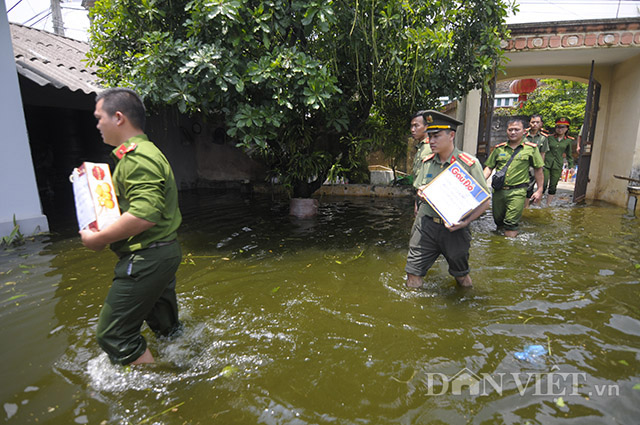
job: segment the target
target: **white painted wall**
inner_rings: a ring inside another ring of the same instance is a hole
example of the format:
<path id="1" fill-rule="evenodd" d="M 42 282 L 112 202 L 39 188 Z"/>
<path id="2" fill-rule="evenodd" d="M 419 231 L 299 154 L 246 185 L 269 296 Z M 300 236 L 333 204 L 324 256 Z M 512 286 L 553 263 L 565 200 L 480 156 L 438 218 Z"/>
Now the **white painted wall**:
<path id="1" fill-rule="evenodd" d="M 602 137 L 599 149 L 594 149 L 594 156 L 599 157 L 597 180 L 597 185 L 593 188 L 595 197 L 621 206 L 626 206 L 627 192 L 627 181 L 614 178 L 613 175 L 637 178 L 640 167 L 640 54 L 610 68 L 607 97 L 601 99 L 601 108 L 598 118 L 598 125 L 604 119 L 604 125 Z M 606 110 L 606 118 L 600 114 Z"/>
<path id="2" fill-rule="evenodd" d="M 457 117 L 464 122 L 462 130 L 463 139 L 462 142 L 462 150 L 473 155 L 477 154 L 478 133 L 479 123 L 479 116 L 481 104 L 481 90 L 473 90 L 464 98 L 462 112 L 465 115 Z"/>
<path id="3" fill-rule="evenodd" d="M 13 219 L 14 213 L 22 234 L 29 235 L 38 232 L 45 232 L 49 230 L 47 219 L 42 212 L 31 156 L 18 81 L 6 9 L 3 1 L 0 7 L 0 93 L 2 93 L 2 102 L 0 102 L 0 127 L 3 131 L 0 140 L 0 174 L 0 237 L 9 235 L 14 229 Z"/>

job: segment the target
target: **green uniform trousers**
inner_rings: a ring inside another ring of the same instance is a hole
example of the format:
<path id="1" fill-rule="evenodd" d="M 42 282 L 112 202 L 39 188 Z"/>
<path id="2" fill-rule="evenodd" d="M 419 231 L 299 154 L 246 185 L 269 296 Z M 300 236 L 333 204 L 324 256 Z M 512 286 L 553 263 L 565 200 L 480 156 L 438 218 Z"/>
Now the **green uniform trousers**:
<path id="1" fill-rule="evenodd" d="M 468 227 L 451 232 L 442 224 L 434 222 L 432 217 L 420 216 L 415 219 L 410 240 L 405 272 L 418 276 L 424 276 L 441 254 L 445 257 L 449 266 L 449 273 L 455 277 L 462 277 L 469 274 L 469 251 L 471 239 L 471 233 Z"/>
<path id="2" fill-rule="evenodd" d="M 536 181 L 534 173 L 535 168 L 531 167 L 529 169 L 529 184 L 527 188 L 526 197 L 527 199 L 531 198 L 535 190 Z"/>
<path id="3" fill-rule="evenodd" d="M 548 194 L 552 195 L 556 195 L 557 185 L 562 175 L 562 169 L 544 167 L 543 171 L 544 177 L 544 186 L 543 193 L 547 192 L 548 187 Z"/>
<path id="4" fill-rule="evenodd" d="M 503 227 L 507 230 L 517 230 L 524 208 L 527 190 L 525 186 L 524 188 L 517 188 L 494 191 L 492 201 L 492 212 L 495 224 L 500 228 Z"/>
<path id="5" fill-rule="evenodd" d="M 168 245 L 144 249 L 122 256 L 116 265 L 112 284 L 100 313 L 97 329 L 97 339 L 99 344 L 108 355 L 112 363 L 125 365 L 134 361 L 144 353 L 147 347 L 146 341 L 140 332 L 144 320 L 157 336 L 173 336 L 182 328 L 178 318 L 178 309 L 175 289 L 176 281 L 175 274 L 181 261 L 181 249 L 179 243 L 175 242 Z"/>

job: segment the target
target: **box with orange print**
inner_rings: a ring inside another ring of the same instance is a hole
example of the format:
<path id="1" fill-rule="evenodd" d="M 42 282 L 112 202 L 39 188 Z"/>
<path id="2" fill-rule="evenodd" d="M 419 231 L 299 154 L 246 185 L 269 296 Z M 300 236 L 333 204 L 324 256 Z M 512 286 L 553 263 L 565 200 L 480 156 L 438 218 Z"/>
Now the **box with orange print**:
<path id="1" fill-rule="evenodd" d="M 85 229 L 102 230 L 118 219 L 120 215 L 120 212 L 108 164 L 104 163 L 100 163 L 84 162 L 82 165 L 75 169 L 70 177 L 73 187 L 78 224 L 80 230 Z"/>

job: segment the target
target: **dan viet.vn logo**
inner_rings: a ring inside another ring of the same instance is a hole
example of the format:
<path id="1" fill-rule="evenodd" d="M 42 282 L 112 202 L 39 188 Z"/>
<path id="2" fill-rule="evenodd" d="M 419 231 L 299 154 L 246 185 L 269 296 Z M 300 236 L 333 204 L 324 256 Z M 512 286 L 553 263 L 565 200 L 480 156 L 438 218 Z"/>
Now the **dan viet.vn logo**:
<path id="1" fill-rule="evenodd" d="M 505 392 L 509 393 L 515 391 L 520 395 L 543 396 L 552 396 L 556 397 L 585 395 L 590 396 L 619 396 L 619 387 L 615 384 L 599 384 L 589 385 L 586 372 L 534 372 L 488 373 L 475 373 L 466 367 L 452 376 L 441 373 L 426 373 L 427 396 L 435 396 L 448 394 L 459 395 L 484 396 L 494 394 L 501 395 Z"/>

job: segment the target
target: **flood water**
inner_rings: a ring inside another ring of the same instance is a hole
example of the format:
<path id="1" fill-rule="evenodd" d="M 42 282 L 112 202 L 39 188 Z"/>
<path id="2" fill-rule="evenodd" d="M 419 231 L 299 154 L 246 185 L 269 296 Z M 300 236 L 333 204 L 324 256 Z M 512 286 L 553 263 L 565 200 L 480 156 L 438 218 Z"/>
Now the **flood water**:
<path id="1" fill-rule="evenodd" d="M 178 272 L 178 293 L 185 334 L 173 342 L 158 341 L 145 326 L 144 334 L 158 364 L 131 368 L 111 366 L 94 339 L 97 316 L 109 286 L 116 257 L 108 251 L 95 253 L 84 248 L 73 230 L 42 237 L 11 250 L 0 251 L 0 319 L 3 422 L 13 424 L 464 424 L 639 423 L 640 409 L 640 228 L 638 219 L 626 217 L 626 210 L 600 202 L 576 207 L 561 200 L 555 207 L 526 210 L 520 236 L 510 241 L 496 233 L 489 213 L 474 223 L 471 262 L 475 288 L 459 290 L 441 258 L 427 274 L 425 289 L 406 290 L 404 267 L 413 214 L 412 199 L 322 198 L 318 217 L 302 221 L 287 216 L 288 204 L 268 198 L 182 194 L 185 219 L 179 235 L 185 259 Z M 534 343 L 551 352 L 534 362 L 519 360 L 513 355 Z"/>

